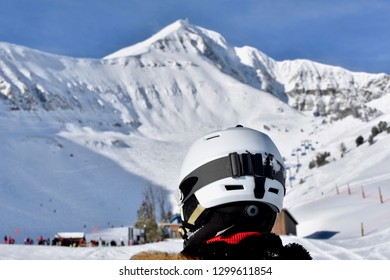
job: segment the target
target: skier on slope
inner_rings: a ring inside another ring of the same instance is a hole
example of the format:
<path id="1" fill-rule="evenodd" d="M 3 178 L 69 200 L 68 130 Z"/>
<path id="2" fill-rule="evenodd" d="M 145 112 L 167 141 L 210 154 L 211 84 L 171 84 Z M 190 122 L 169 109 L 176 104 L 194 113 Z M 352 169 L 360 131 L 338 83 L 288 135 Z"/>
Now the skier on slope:
<path id="1" fill-rule="evenodd" d="M 281 155 L 273 142 L 267 135 L 251 129 L 239 126 L 209 134 L 197 140 L 190 148 L 182 164 L 180 180 L 182 226 L 180 230 L 184 241 L 184 250 L 178 254 L 173 254 L 154 252 L 146 252 L 133 256 L 132 259 L 311 259 L 310 254 L 300 245 L 295 243 L 284 246 L 279 236 L 271 233 L 277 215 L 282 209 L 283 198 L 285 194 L 285 168 Z"/>

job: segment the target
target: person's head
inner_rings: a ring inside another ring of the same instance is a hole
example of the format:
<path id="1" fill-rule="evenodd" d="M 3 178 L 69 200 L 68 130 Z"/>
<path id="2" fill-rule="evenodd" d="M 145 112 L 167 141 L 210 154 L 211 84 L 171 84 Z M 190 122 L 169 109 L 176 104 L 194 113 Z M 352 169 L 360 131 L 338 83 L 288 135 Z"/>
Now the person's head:
<path id="1" fill-rule="evenodd" d="M 182 238 L 189 242 L 203 242 L 225 232 L 270 232 L 274 224 L 277 213 L 281 211 L 285 192 L 285 183 L 286 173 L 282 158 L 277 148 L 270 138 L 265 134 L 256 130 L 239 126 L 211 133 L 195 141 L 189 149 L 181 167 L 179 189 L 181 196 L 181 214 L 183 222 L 181 229 Z"/>

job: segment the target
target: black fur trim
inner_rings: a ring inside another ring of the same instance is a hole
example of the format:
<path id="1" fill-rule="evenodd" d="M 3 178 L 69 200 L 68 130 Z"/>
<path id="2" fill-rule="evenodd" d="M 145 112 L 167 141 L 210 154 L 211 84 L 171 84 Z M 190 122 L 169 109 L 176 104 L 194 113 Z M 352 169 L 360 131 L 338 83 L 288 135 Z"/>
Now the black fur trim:
<path id="1" fill-rule="evenodd" d="M 312 258 L 310 254 L 302 245 L 295 243 L 290 243 L 285 246 L 279 256 L 279 259 L 286 260 L 311 260 Z"/>

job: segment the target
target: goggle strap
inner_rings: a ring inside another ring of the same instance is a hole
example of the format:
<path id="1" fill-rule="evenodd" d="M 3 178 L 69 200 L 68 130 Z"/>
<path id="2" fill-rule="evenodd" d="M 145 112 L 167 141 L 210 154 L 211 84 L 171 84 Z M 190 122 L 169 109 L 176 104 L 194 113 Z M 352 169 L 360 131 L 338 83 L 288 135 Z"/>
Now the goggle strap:
<path id="1" fill-rule="evenodd" d="M 259 153 L 255 154 L 247 153 L 240 154 L 236 153 L 230 153 L 228 156 L 216 159 L 201 166 L 194 170 L 183 179 L 179 187 L 183 195 L 182 202 L 183 203 L 193 195 L 198 190 L 211 183 L 222 179 L 231 177 L 236 178 L 243 176 L 264 177 L 274 180 L 276 180 L 281 183 L 284 188 L 285 184 L 285 171 L 283 165 L 270 154 L 266 154 L 265 162 L 263 162 L 263 155 Z"/>

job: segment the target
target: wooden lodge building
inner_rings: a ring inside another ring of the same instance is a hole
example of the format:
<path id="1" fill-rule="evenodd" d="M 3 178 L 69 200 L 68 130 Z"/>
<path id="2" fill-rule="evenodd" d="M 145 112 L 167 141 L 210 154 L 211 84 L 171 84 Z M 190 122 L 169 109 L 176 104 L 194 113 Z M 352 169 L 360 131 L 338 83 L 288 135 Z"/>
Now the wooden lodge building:
<path id="1" fill-rule="evenodd" d="M 298 223 L 287 209 L 283 208 L 281 212 L 278 215 L 275 222 L 272 232 L 278 235 L 297 235 L 296 225 L 297 227 Z"/>
<path id="2" fill-rule="evenodd" d="M 55 235 L 55 236 L 53 240 L 53 245 L 64 246 L 72 246 L 74 247 L 85 246 L 85 240 L 86 242 L 85 233 L 81 232 L 60 232 Z"/>

